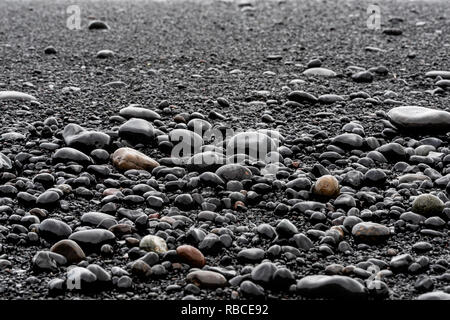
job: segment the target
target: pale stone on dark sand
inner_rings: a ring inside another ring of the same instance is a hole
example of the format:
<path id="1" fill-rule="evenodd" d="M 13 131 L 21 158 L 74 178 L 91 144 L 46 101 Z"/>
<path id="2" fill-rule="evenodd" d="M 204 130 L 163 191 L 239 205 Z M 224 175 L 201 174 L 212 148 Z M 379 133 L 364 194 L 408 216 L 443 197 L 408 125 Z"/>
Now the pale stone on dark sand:
<path id="1" fill-rule="evenodd" d="M 441 131 L 447 132 L 446 131 L 450 130 L 450 112 L 445 111 L 416 106 L 404 106 L 391 109 L 388 113 L 389 120 L 400 129 L 411 130 Z"/>

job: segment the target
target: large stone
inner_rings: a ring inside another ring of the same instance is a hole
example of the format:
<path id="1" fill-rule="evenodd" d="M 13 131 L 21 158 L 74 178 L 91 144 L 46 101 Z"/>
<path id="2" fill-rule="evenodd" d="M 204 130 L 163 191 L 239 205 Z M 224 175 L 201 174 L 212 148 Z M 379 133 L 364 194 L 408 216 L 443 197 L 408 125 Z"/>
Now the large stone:
<path id="1" fill-rule="evenodd" d="M 138 106 L 140 105 L 130 105 L 130 106 L 123 108 L 119 111 L 119 114 L 123 117 L 127 119 L 133 118 L 137 118 L 144 119 L 150 121 L 156 120 L 161 118 L 159 114 L 154 111 L 141 107 Z"/>
<path id="2" fill-rule="evenodd" d="M 426 216 L 431 216 L 440 215 L 444 208 L 444 204 L 442 200 L 435 196 L 430 194 L 423 194 L 416 197 L 412 204 L 412 211 L 421 215 Z"/>
<path id="3" fill-rule="evenodd" d="M 247 155 L 252 159 L 265 161 L 267 163 L 278 162 L 276 161 L 271 161 L 271 159 L 266 159 L 267 155 L 271 152 L 277 150 L 277 144 L 271 138 L 264 134 L 260 132 L 242 132 L 232 137 L 228 143 L 226 148 L 227 156 L 230 156 L 238 154 L 243 154 Z"/>
<path id="4" fill-rule="evenodd" d="M 352 133 L 346 133 L 339 135 L 334 138 L 331 140 L 332 144 L 348 149 L 358 149 L 362 147 L 364 142 L 363 138 L 360 135 Z"/>
<path id="5" fill-rule="evenodd" d="M 246 179 L 251 179 L 252 175 L 252 172 L 247 168 L 239 164 L 228 164 L 219 168 L 215 173 L 221 178 L 227 181 L 234 180 L 240 181 Z"/>
<path id="6" fill-rule="evenodd" d="M 51 240 L 55 240 L 64 239 L 70 236 L 72 232 L 72 230 L 69 225 L 62 221 L 51 218 L 45 220 L 41 223 L 39 225 L 38 229 L 41 236 L 45 239 Z"/>
<path id="7" fill-rule="evenodd" d="M 313 275 L 311 276 L 306 276 L 297 282 L 297 292 L 302 295 L 315 298 L 338 299 L 340 300 L 345 299 L 367 299 L 367 292 L 364 286 L 357 281 L 349 277 L 336 275 L 331 276 L 325 275 Z"/>
<path id="8" fill-rule="evenodd" d="M 78 244 L 74 241 L 68 239 L 64 239 L 56 243 L 51 247 L 50 251 L 53 252 L 57 253 L 65 257 L 69 263 L 77 263 L 85 259 L 85 254 L 84 252 Z"/>
<path id="9" fill-rule="evenodd" d="M 180 158 L 185 157 L 190 157 L 200 152 L 200 150 L 203 144 L 203 138 L 198 134 L 192 131 L 185 129 L 175 129 L 170 131 L 168 135 L 170 141 L 174 146 L 172 150 L 171 156 Z"/>
<path id="10" fill-rule="evenodd" d="M 100 212 L 87 212 L 82 215 L 80 219 L 82 223 L 93 226 L 99 228 L 103 228 L 108 229 L 113 226 L 117 224 L 117 221 L 113 218 L 115 217 L 108 214 Z"/>
<path id="11" fill-rule="evenodd" d="M 352 230 L 352 234 L 355 240 L 369 244 L 377 244 L 382 242 L 388 239 L 390 235 L 390 229 L 383 225 L 371 222 L 361 222 L 353 226 Z"/>
<path id="12" fill-rule="evenodd" d="M 339 193 L 340 189 L 338 180 L 333 176 L 329 175 L 324 175 L 317 180 L 314 186 L 313 192 L 317 195 L 327 197 L 335 197 L 340 194 Z"/>
<path id="13" fill-rule="evenodd" d="M 199 268 L 203 268 L 203 267 L 206 263 L 205 257 L 204 256 L 201 251 L 194 247 L 189 245 L 180 245 L 176 250 L 177 254 L 183 262 L 187 263 L 188 264 L 193 267 Z"/>
<path id="14" fill-rule="evenodd" d="M 83 249 L 83 250 L 92 251 L 98 250 L 103 244 L 108 244 L 112 243 L 115 239 L 115 235 L 111 232 L 107 230 L 101 229 L 92 229 L 88 230 L 84 230 L 75 232 L 68 238 L 78 243 Z"/>
<path id="15" fill-rule="evenodd" d="M 450 71 L 436 70 L 438 71 L 430 71 L 425 74 L 425 77 L 429 77 L 433 78 L 440 77 L 444 79 L 450 79 Z"/>
<path id="16" fill-rule="evenodd" d="M 28 101 L 35 101 L 37 100 L 34 96 L 24 93 L 16 91 L 0 91 L 0 101 L 3 100 L 9 100 Z"/>
<path id="17" fill-rule="evenodd" d="M 144 237 L 140 240 L 139 246 L 140 248 L 146 251 L 160 253 L 164 253 L 168 251 L 167 245 L 165 241 L 165 240 L 160 237 L 153 235 L 148 235 Z"/>
<path id="18" fill-rule="evenodd" d="M 217 272 L 211 271 L 200 270 L 198 271 L 194 271 L 188 274 L 186 278 L 189 282 L 191 282 L 200 287 L 209 288 L 213 288 L 224 287 L 227 283 L 226 278 L 221 274 Z"/>
<path id="19" fill-rule="evenodd" d="M 159 166 L 159 163 L 142 153 L 134 149 L 126 147 L 122 147 L 124 148 L 117 149 L 112 156 L 112 161 L 114 166 L 120 170 L 124 171 L 134 169 L 151 171 L 155 168 Z"/>
<path id="20" fill-rule="evenodd" d="M 90 151 L 96 149 L 101 149 L 109 145 L 110 141 L 110 136 L 104 133 L 95 131 L 89 131 L 76 124 L 68 124 L 64 129 L 62 136 L 66 144 L 70 147 L 81 150 L 86 151 Z"/>
<path id="21" fill-rule="evenodd" d="M 88 156 L 82 152 L 76 149 L 68 147 L 64 147 L 64 148 L 59 149 L 53 154 L 52 158 L 54 163 L 60 163 L 75 162 L 83 165 L 87 165 L 92 164 L 92 159 Z"/>
<path id="22" fill-rule="evenodd" d="M 151 143 L 154 137 L 154 128 L 147 120 L 135 118 L 132 118 L 125 123 L 120 126 L 118 134 L 119 134 L 119 137 L 132 143 L 136 143 L 149 144 Z"/>
<path id="23" fill-rule="evenodd" d="M 226 163 L 226 159 L 223 155 L 216 152 L 210 151 L 198 153 L 192 156 L 187 162 L 187 169 L 190 171 L 203 172 L 208 171 L 215 172 L 218 168 Z"/>
<path id="24" fill-rule="evenodd" d="M 10 159 L 7 156 L 0 152 L 0 169 L 1 171 L 5 170 L 9 170 L 12 169 L 12 163 Z"/>
<path id="25" fill-rule="evenodd" d="M 450 130 L 450 112 L 439 110 L 416 106 L 403 106 L 391 109 L 388 113 L 388 115 L 390 122 L 400 129 L 407 130 L 415 130 L 418 134 L 422 131 L 446 131 Z"/>
<path id="26" fill-rule="evenodd" d="M 335 75 L 337 74 L 333 71 L 329 69 L 318 67 L 315 68 L 312 68 L 308 69 L 303 72 L 303 75 L 310 76 L 333 77 L 337 76 Z"/>

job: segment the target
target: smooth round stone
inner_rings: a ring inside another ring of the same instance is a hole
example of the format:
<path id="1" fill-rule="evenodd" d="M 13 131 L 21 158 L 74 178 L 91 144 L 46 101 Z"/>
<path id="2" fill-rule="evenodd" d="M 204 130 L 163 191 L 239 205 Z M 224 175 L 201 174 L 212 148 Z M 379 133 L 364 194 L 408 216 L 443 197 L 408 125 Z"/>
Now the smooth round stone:
<path id="1" fill-rule="evenodd" d="M 228 164 L 223 166 L 216 170 L 215 174 L 226 181 L 234 180 L 239 181 L 241 181 L 245 179 L 251 179 L 253 175 L 251 171 L 247 168 L 239 164 Z"/>
<path id="2" fill-rule="evenodd" d="M 251 262 L 251 263 L 255 262 L 259 262 L 264 259 L 265 254 L 264 250 L 263 250 L 259 248 L 250 248 L 248 249 L 244 249 L 239 252 L 237 256 L 238 259 L 243 262 Z"/>
<path id="3" fill-rule="evenodd" d="M 133 118 L 137 118 L 144 119 L 149 121 L 153 121 L 162 117 L 159 114 L 154 111 L 145 108 L 132 105 L 127 107 L 123 108 L 119 111 L 119 114 L 123 117 L 127 119 Z"/>
<path id="4" fill-rule="evenodd" d="M 96 275 L 97 279 L 97 281 L 103 284 L 109 283 L 111 280 L 111 274 L 97 264 L 91 264 L 87 266 L 87 269 Z"/>
<path id="5" fill-rule="evenodd" d="M 63 147 L 65 148 L 58 149 L 52 156 L 53 161 L 56 163 L 60 162 L 63 163 L 71 162 L 72 161 L 83 165 L 87 165 L 92 164 L 92 162 L 91 158 L 82 152 L 76 149 L 69 147 Z"/>
<path id="6" fill-rule="evenodd" d="M 139 259 L 135 261 L 134 261 L 131 266 L 131 272 L 132 274 L 138 276 L 136 277 L 144 278 L 149 277 L 151 274 L 151 267 L 144 261 Z"/>
<path id="7" fill-rule="evenodd" d="M 146 236 L 142 238 L 139 244 L 139 247 L 144 250 L 149 252 L 164 253 L 168 251 L 167 245 L 165 241 L 165 240 L 160 237 L 153 235 L 146 235 Z"/>
<path id="8" fill-rule="evenodd" d="M 57 49 L 56 51 L 55 47 L 51 46 L 46 46 L 48 47 L 44 48 L 44 53 L 49 55 L 52 54 L 57 54 Z"/>
<path id="9" fill-rule="evenodd" d="M 275 264 L 271 262 L 263 262 L 255 267 L 251 272 L 251 279 L 256 282 L 259 283 L 270 284 L 273 280 L 275 274 L 277 270 L 277 268 Z"/>
<path id="10" fill-rule="evenodd" d="M 240 285 L 239 290 L 244 296 L 249 297 L 263 297 L 264 295 L 264 290 L 261 286 L 257 285 L 251 281 L 247 280 L 244 280 Z"/>
<path id="11" fill-rule="evenodd" d="M 93 284 L 97 281 L 97 276 L 91 271 L 86 268 L 76 266 L 69 269 L 66 276 L 67 280 L 67 283 L 73 285 L 72 289 L 79 290 L 89 290 Z"/>
<path id="12" fill-rule="evenodd" d="M 391 161 L 396 160 L 404 160 L 407 156 L 407 154 L 403 146 L 398 143 L 392 142 L 394 143 L 388 143 L 381 146 L 376 149 L 376 151 L 380 152 L 386 159 Z"/>
<path id="13" fill-rule="evenodd" d="M 450 130 L 450 112 L 445 111 L 416 106 L 404 106 L 391 109 L 387 114 L 390 121 L 392 123 L 398 128 L 406 130 L 411 130 L 442 131 L 446 132 L 446 131 Z"/>
<path id="14" fill-rule="evenodd" d="M 434 292 L 430 292 L 422 294 L 416 299 L 418 300 L 450 300 L 450 293 L 446 293 L 442 291 L 432 291 Z"/>
<path id="15" fill-rule="evenodd" d="M 331 141 L 331 143 L 336 145 L 340 147 L 343 147 L 347 149 L 358 149 L 362 147 L 364 142 L 364 140 L 360 135 L 352 133 L 345 133 L 334 137 Z"/>
<path id="16" fill-rule="evenodd" d="M 117 224 L 117 221 L 113 218 L 115 217 L 108 214 L 100 212 L 87 212 L 89 213 L 85 213 L 81 216 L 80 221 L 84 224 L 90 225 L 99 228 L 103 228 L 108 229 Z"/>
<path id="17" fill-rule="evenodd" d="M 98 20 L 94 20 L 89 23 L 88 28 L 90 30 L 104 30 L 109 29 L 109 27 L 105 22 Z"/>
<path id="18" fill-rule="evenodd" d="M 103 85 L 105 87 L 118 88 L 122 88 L 126 86 L 127 84 L 125 82 L 121 81 L 111 81 L 113 82 L 109 82 Z"/>
<path id="19" fill-rule="evenodd" d="M 56 192 L 52 190 L 48 190 L 43 193 L 37 198 L 36 203 L 38 207 L 43 207 L 55 205 L 60 199 L 60 195 Z"/>
<path id="20" fill-rule="evenodd" d="M 372 82 L 374 77 L 372 73 L 368 71 L 361 71 L 352 75 L 353 82 L 354 81 L 360 83 L 367 83 Z"/>
<path id="21" fill-rule="evenodd" d="M 7 156 L 0 152 L 0 169 L 1 171 L 6 170 L 11 170 L 12 168 L 12 163 L 11 161 Z"/>
<path id="22" fill-rule="evenodd" d="M 65 257 L 59 254 L 53 252 L 47 251 L 39 251 L 32 257 L 32 264 L 33 268 L 37 271 L 45 271 L 58 272 L 58 266 L 66 265 L 67 261 Z"/>
<path id="23" fill-rule="evenodd" d="M 425 217 L 421 215 L 411 212 L 405 212 L 400 215 L 400 219 L 407 222 L 414 224 L 418 224 L 423 221 L 425 221 Z"/>
<path id="24" fill-rule="evenodd" d="M 53 252 L 57 253 L 65 257 L 69 263 L 77 263 L 85 259 L 85 257 L 86 257 L 84 252 L 78 244 L 74 241 L 66 239 L 64 239 L 56 243 L 51 247 L 50 251 Z"/>
<path id="25" fill-rule="evenodd" d="M 187 124 L 187 128 L 192 131 L 193 131 L 198 134 L 201 135 L 205 132 L 212 128 L 212 126 L 208 121 L 201 119 L 191 119 Z"/>
<path id="26" fill-rule="evenodd" d="M 226 159 L 223 155 L 216 152 L 210 151 L 202 152 L 194 155 L 188 160 L 186 164 L 189 171 L 204 172 L 208 171 L 215 172 L 218 168 L 226 163 Z"/>
<path id="27" fill-rule="evenodd" d="M 310 276 L 306 276 L 297 282 L 297 292 L 301 295 L 317 298 L 342 299 L 367 299 L 367 293 L 364 286 L 357 281 L 349 277 L 337 275 L 330 276 L 326 275 L 314 275 Z"/>
<path id="28" fill-rule="evenodd" d="M 139 170 L 144 170 L 151 171 L 155 168 L 159 166 L 159 163 L 142 153 L 134 149 L 126 147 L 118 149 L 113 153 L 112 158 L 113 165 L 120 170 L 125 171 L 134 169 Z"/>
<path id="29" fill-rule="evenodd" d="M 286 188 L 291 188 L 295 190 L 309 190 L 311 186 L 311 182 L 308 178 L 302 177 L 300 177 L 290 181 L 286 184 Z"/>
<path id="30" fill-rule="evenodd" d="M 332 104 L 337 102 L 344 101 L 344 99 L 342 96 L 333 94 L 326 94 L 318 97 L 318 101 L 321 103 L 326 104 Z"/>
<path id="31" fill-rule="evenodd" d="M 84 250 L 88 250 L 99 249 L 102 245 L 112 243 L 115 239 L 115 235 L 111 232 L 107 230 L 101 229 L 92 229 L 88 230 L 84 230 L 75 232 L 68 238 L 78 243 Z"/>
<path id="32" fill-rule="evenodd" d="M 64 129 L 62 136 L 66 144 L 70 147 L 81 150 L 91 151 L 95 149 L 100 149 L 105 147 L 110 144 L 110 136 L 104 133 L 95 131 L 89 131 L 76 124 L 68 124 Z"/>
<path id="33" fill-rule="evenodd" d="M 45 187 L 50 187 L 54 185 L 55 179 L 53 175 L 48 173 L 40 173 L 42 174 L 38 174 L 33 178 L 33 182 L 36 183 L 36 182 L 41 184 Z"/>
<path id="34" fill-rule="evenodd" d="M 273 151 L 277 151 L 277 145 L 274 140 L 262 133 L 258 132 L 242 132 L 232 137 L 228 143 L 226 148 L 227 156 L 230 156 L 238 154 L 245 154 L 252 158 L 256 160 L 265 160 L 267 154 Z M 270 161 L 273 162 L 278 162 L 276 161 Z"/>
<path id="35" fill-rule="evenodd" d="M 199 287 L 208 288 L 216 288 L 223 287 L 227 285 L 227 281 L 225 277 L 221 274 L 213 271 L 200 270 L 198 271 L 194 271 L 190 273 L 186 276 L 186 280 L 194 284 Z"/>
<path id="36" fill-rule="evenodd" d="M 130 142 L 135 143 L 150 144 L 154 137 L 154 129 L 152 125 L 147 120 L 135 118 L 130 119 L 119 127 L 119 137 Z"/>
<path id="37" fill-rule="evenodd" d="M 206 263 L 205 257 L 204 256 L 201 251 L 194 247 L 189 245 L 182 245 L 178 247 L 177 247 L 176 251 L 181 260 L 182 261 L 188 264 L 192 267 L 199 268 L 203 268 L 203 267 Z"/>
<path id="38" fill-rule="evenodd" d="M 429 194 L 422 194 L 415 198 L 412 204 L 412 211 L 418 214 L 425 216 L 433 216 L 437 215 L 437 216 L 441 214 L 444 208 L 444 203 L 437 197 L 433 195 Z"/>
<path id="39" fill-rule="evenodd" d="M 174 204 L 175 206 L 182 210 L 187 210 L 192 209 L 194 205 L 194 201 L 191 195 L 189 194 L 182 194 L 175 197 Z"/>
<path id="40" fill-rule="evenodd" d="M 404 271 L 409 267 L 407 266 L 411 265 L 414 260 L 413 257 L 409 254 L 404 254 L 393 257 L 390 262 L 390 268 L 395 271 Z"/>
<path id="41" fill-rule="evenodd" d="M 0 101 L 2 100 L 7 101 L 11 101 L 15 100 L 20 101 L 37 101 L 37 99 L 33 96 L 22 92 L 14 91 L 0 91 Z"/>
<path id="42" fill-rule="evenodd" d="M 387 178 L 387 176 L 382 170 L 378 169 L 369 169 L 364 175 L 364 179 L 366 183 L 366 184 L 373 185 L 380 185 L 384 184 Z"/>
<path id="43" fill-rule="evenodd" d="M 420 241 L 420 242 L 415 243 L 412 248 L 416 251 L 419 252 L 426 252 L 432 250 L 433 246 L 429 243 L 424 241 Z"/>
<path id="44" fill-rule="evenodd" d="M 266 223 L 264 223 L 259 225 L 258 224 L 257 230 L 258 234 L 259 234 L 263 236 L 268 239 L 272 239 L 275 237 L 276 233 L 274 228 L 270 225 Z"/>
<path id="45" fill-rule="evenodd" d="M 38 229 L 41 236 L 45 239 L 56 240 L 63 239 L 68 237 L 72 234 L 72 230 L 69 225 L 62 221 L 51 218 L 49 218 L 40 223 Z"/>
<path id="46" fill-rule="evenodd" d="M 1 135 L 1 139 L 4 141 L 15 142 L 13 141 L 25 140 L 26 138 L 26 136 L 20 133 L 16 132 L 8 132 Z"/>
<path id="47" fill-rule="evenodd" d="M 318 67 L 314 68 L 310 68 L 304 71 L 303 74 L 303 75 L 310 76 L 329 77 L 335 77 L 336 75 L 337 74 L 333 71 L 329 69 Z"/>
<path id="48" fill-rule="evenodd" d="M 352 231 L 353 236 L 357 241 L 369 244 L 376 244 L 386 241 L 390 236 L 390 229 L 383 225 L 371 222 L 361 222 L 353 226 Z"/>
<path id="49" fill-rule="evenodd" d="M 289 93 L 287 97 L 289 101 L 293 101 L 301 104 L 304 103 L 309 103 L 313 104 L 317 102 L 318 101 L 317 97 L 309 93 L 304 91 L 300 91 L 296 90 Z"/>
<path id="50" fill-rule="evenodd" d="M 192 131 L 185 129 L 174 129 L 168 133 L 169 141 L 173 143 L 174 147 L 172 150 L 171 156 L 180 158 L 194 155 L 200 152 L 200 150 L 203 144 L 203 138 L 198 134 Z"/>
<path id="51" fill-rule="evenodd" d="M 287 219 L 282 219 L 277 225 L 275 229 L 277 233 L 280 237 L 289 239 L 291 237 L 297 233 L 298 233 L 298 229 L 292 223 L 292 222 Z"/>
<path id="52" fill-rule="evenodd" d="M 325 175 L 318 178 L 316 182 L 313 189 L 314 194 L 321 196 L 330 197 L 335 197 L 340 194 L 338 193 L 340 192 L 339 183 L 337 179 L 333 176 L 329 175 Z"/>
<path id="53" fill-rule="evenodd" d="M 444 79 L 450 79 L 450 71 L 446 71 L 438 70 L 436 71 L 430 71 L 425 74 L 425 77 L 429 77 L 433 78 L 440 77 Z"/>
<path id="54" fill-rule="evenodd" d="M 104 49 L 106 50 L 101 50 L 97 52 L 96 57 L 96 58 L 103 59 L 111 58 L 115 56 L 115 54 L 112 50 Z"/>
<path id="55" fill-rule="evenodd" d="M 431 181 L 431 180 L 428 176 L 418 173 L 414 174 L 407 174 L 403 175 L 398 178 L 400 184 L 401 183 L 410 183 L 416 181 Z"/>

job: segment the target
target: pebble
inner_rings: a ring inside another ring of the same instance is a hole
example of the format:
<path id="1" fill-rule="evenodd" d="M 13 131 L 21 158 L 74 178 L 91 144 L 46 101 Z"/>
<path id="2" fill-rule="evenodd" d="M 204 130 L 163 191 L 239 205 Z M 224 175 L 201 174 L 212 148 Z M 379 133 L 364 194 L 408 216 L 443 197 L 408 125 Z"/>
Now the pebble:
<path id="1" fill-rule="evenodd" d="M 104 133 L 96 131 L 89 131 L 76 124 L 69 124 L 65 127 L 62 135 L 67 146 L 83 151 L 91 151 L 95 149 L 102 149 L 106 147 L 110 144 L 110 136 Z"/>
<path id="2" fill-rule="evenodd" d="M 365 243 L 370 244 L 376 244 L 381 243 L 387 240 L 390 236 L 390 229 L 383 225 L 377 223 L 369 222 L 360 222 L 353 226 L 352 230 L 352 234 L 355 240 Z"/>
<path id="3" fill-rule="evenodd" d="M 139 246 L 140 248 L 146 251 L 160 253 L 164 253 L 168 251 L 167 245 L 164 239 L 155 235 L 148 235 L 144 237 L 140 240 Z"/>
<path id="4" fill-rule="evenodd" d="M 124 147 L 116 150 L 111 157 L 113 165 L 118 169 L 124 171 L 135 169 L 138 170 L 144 170 L 151 171 L 155 168 L 159 166 L 159 163 L 151 158 L 140 152 L 134 149 L 126 147 Z"/>
<path id="5" fill-rule="evenodd" d="M 69 240 L 73 240 L 83 248 L 83 250 L 88 251 L 99 250 L 103 244 L 107 244 L 111 243 L 116 239 L 113 233 L 107 230 L 101 229 L 91 229 L 89 230 L 84 230 L 75 232 L 70 235 Z"/>
<path id="6" fill-rule="evenodd" d="M 317 179 L 316 183 L 314 185 L 313 191 L 316 195 L 333 198 L 339 195 L 340 190 L 339 183 L 335 177 L 330 175 L 325 175 Z"/>
<path id="7" fill-rule="evenodd" d="M 150 144 L 154 137 L 154 128 L 147 120 L 135 118 L 132 118 L 120 126 L 118 134 L 119 134 L 119 137 L 132 143 L 136 144 L 140 143 L 145 144 Z"/>
<path id="8" fill-rule="evenodd" d="M 37 101 L 37 99 L 33 96 L 29 94 L 21 92 L 15 91 L 0 91 L 0 101 L 12 101 L 16 100 L 21 101 Z"/>
<path id="9" fill-rule="evenodd" d="M 51 247 L 50 251 L 53 252 L 57 253 L 65 257 L 69 263 L 77 263 L 85 259 L 86 257 L 84 252 L 78 244 L 74 241 L 66 239 L 62 240 L 61 240 L 56 243 Z"/>
<path id="10" fill-rule="evenodd" d="M 333 71 L 329 69 L 318 67 L 313 67 L 315 68 L 310 68 L 304 71 L 303 74 L 303 75 L 310 76 L 329 77 L 336 77 L 337 74 Z"/>
<path id="11" fill-rule="evenodd" d="M 200 270 L 191 272 L 186 276 L 186 280 L 194 284 L 199 287 L 204 288 L 208 288 L 210 289 L 223 287 L 227 285 L 227 281 L 225 277 L 221 274 L 217 272 L 211 271 Z"/>
<path id="12" fill-rule="evenodd" d="M 296 286 L 298 294 L 308 297 L 320 298 L 337 299 L 343 300 L 348 299 L 357 300 L 367 299 L 367 291 L 363 285 L 350 277 L 337 275 L 310 275 L 312 276 L 307 276 L 298 281 Z"/>
<path id="13" fill-rule="evenodd" d="M 418 214 L 428 217 L 435 215 L 440 215 L 444 208 L 444 203 L 437 197 L 433 195 L 429 194 L 422 194 L 415 198 L 412 204 L 412 211 Z"/>
<path id="14" fill-rule="evenodd" d="M 409 130 L 441 131 L 446 132 L 450 130 L 450 113 L 446 111 L 416 106 L 402 106 L 391 109 L 387 114 L 390 122 L 400 129 Z"/>
<path id="15" fill-rule="evenodd" d="M 40 236 L 45 239 L 52 240 L 56 240 L 68 238 L 72 234 L 72 230 L 69 225 L 68 225 L 62 221 L 51 218 L 49 218 L 40 223 L 38 228 Z"/>
<path id="16" fill-rule="evenodd" d="M 183 245 L 178 247 L 177 247 L 176 251 L 181 260 L 186 263 L 195 268 L 202 268 L 206 265 L 206 260 L 204 256 L 201 251 L 194 247 L 189 245 Z"/>
<path id="17" fill-rule="evenodd" d="M 146 108 L 140 107 L 137 105 L 130 105 L 130 106 L 123 108 L 119 111 L 120 116 L 121 116 L 127 119 L 134 118 L 144 119 L 148 121 L 153 121 L 161 118 L 161 116 L 156 112 L 152 110 Z"/>

